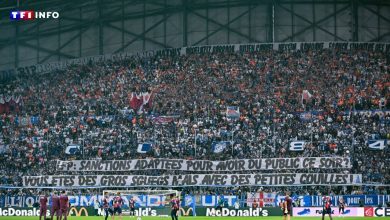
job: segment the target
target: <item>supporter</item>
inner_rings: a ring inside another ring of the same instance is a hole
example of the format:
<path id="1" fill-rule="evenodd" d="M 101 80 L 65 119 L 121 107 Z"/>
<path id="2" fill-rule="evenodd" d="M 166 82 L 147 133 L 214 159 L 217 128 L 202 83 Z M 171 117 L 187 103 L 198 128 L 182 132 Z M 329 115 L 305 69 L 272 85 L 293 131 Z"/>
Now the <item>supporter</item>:
<path id="1" fill-rule="evenodd" d="M 268 51 L 245 53 L 220 53 L 173 56 L 132 57 L 121 61 L 107 61 L 74 66 L 42 75 L 22 76 L 1 89 L 0 108 L 0 166 L 1 172 L 0 185 L 21 185 L 21 175 L 40 175 L 61 174 L 52 169 L 52 161 L 74 159 L 123 159 L 153 157 L 221 160 L 235 158 L 318 156 L 350 156 L 354 167 L 347 172 L 363 174 L 363 182 L 390 184 L 390 159 L 382 156 L 389 153 L 388 147 L 381 151 L 372 151 L 367 146 L 367 140 L 390 139 L 390 115 L 379 116 L 375 114 L 356 113 L 356 111 L 389 110 L 389 67 L 384 53 L 361 50 L 324 49 L 316 51 Z M 232 142 L 221 154 L 213 154 L 211 145 L 221 141 Z M 294 152 L 289 150 L 290 141 L 306 141 L 304 152 Z M 228 106 L 239 106 L 240 118 L 230 119 L 225 113 Z M 148 142 L 153 144 L 153 150 L 145 154 L 137 153 L 137 145 Z M 66 147 L 72 144 L 80 145 L 80 152 L 73 154 L 65 154 Z M 177 173 L 169 171 L 149 171 L 142 173 L 154 175 Z M 135 101 L 134 97 L 142 97 L 142 104 Z M 163 124 L 157 116 L 167 116 Z M 309 192 L 321 191 L 319 187 Z M 8 166 L 11 161 L 14 166 Z M 335 170 L 320 171 L 331 172 Z"/>

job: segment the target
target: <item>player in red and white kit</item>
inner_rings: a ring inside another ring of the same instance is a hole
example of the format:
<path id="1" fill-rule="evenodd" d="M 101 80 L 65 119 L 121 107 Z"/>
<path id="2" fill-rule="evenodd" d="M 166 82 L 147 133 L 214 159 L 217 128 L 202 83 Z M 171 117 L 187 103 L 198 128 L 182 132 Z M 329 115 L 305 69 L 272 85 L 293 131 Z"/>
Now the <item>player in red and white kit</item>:
<path id="1" fill-rule="evenodd" d="M 332 213 L 331 209 L 332 201 L 330 196 L 325 196 L 322 198 L 323 204 L 323 209 L 322 216 L 322 220 L 324 220 L 325 215 L 328 214 L 330 218 L 330 220 L 332 220 L 332 218 L 331 213 Z"/>
<path id="2" fill-rule="evenodd" d="M 112 206 L 110 204 L 108 192 L 105 192 L 103 200 L 103 207 L 105 214 L 104 213 L 105 217 L 105 220 L 107 220 L 109 215 L 111 215 L 113 219 L 113 213 Z"/>
<path id="3" fill-rule="evenodd" d="M 346 204 L 343 198 L 340 198 L 339 201 L 338 205 L 339 207 L 339 214 L 342 215 L 344 214 Z"/>
<path id="4" fill-rule="evenodd" d="M 65 191 L 62 191 L 61 194 L 60 199 L 59 197 L 60 203 L 60 216 L 59 220 L 62 220 L 62 217 L 64 217 L 64 220 L 67 220 L 68 210 L 69 205 L 69 201 L 68 196 L 67 196 Z"/>
<path id="5" fill-rule="evenodd" d="M 43 219 L 45 220 L 47 212 L 47 205 L 48 199 L 46 194 L 42 195 L 41 195 L 39 200 L 40 206 L 40 213 L 39 220 L 41 220 L 41 219 L 43 215 Z"/>
<path id="6" fill-rule="evenodd" d="M 114 211 L 113 220 L 115 215 L 117 212 L 120 218 L 118 219 L 122 220 L 122 208 L 121 208 L 124 203 L 122 197 L 121 199 L 121 195 L 119 191 L 113 201 Z"/>
<path id="7" fill-rule="evenodd" d="M 131 216 L 135 216 L 135 201 L 132 197 L 129 201 L 129 211 L 130 209 L 129 215 Z"/>
<path id="8" fill-rule="evenodd" d="M 51 220 L 53 220 L 53 218 L 54 214 L 55 214 L 57 218 L 56 219 L 58 220 L 59 219 L 60 211 L 60 198 L 58 196 L 57 192 L 54 192 L 51 198 L 52 205 L 51 210 Z"/>
<path id="9" fill-rule="evenodd" d="M 180 201 L 179 197 L 176 197 L 176 202 L 178 211 L 179 211 L 180 205 Z M 177 216 L 179 216 L 179 214 L 177 211 Z"/>
<path id="10" fill-rule="evenodd" d="M 170 201 L 171 207 L 171 216 L 172 220 L 178 220 L 178 211 L 180 207 L 180 202 L 179 198 L 172 196 L 171 197 L 171 203 Z"/>

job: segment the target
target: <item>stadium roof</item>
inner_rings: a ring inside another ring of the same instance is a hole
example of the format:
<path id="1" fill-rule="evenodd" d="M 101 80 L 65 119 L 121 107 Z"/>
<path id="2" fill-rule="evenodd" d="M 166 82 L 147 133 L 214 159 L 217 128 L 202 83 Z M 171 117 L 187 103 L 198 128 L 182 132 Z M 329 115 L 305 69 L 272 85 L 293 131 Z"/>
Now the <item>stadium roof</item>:
<path id="1" fill-rule="evenodd" d="M 7 15 L 0 20 L 1 29 L 0 42 L 0 69 L 10 68 L 41 63 L 60 61 L 68 59 L 103 54 L 152 50 L 164 48 L 217 44 L 254 43 L 263 42 L 322 41 L 383 41 L 388 42 L 390 38 L 390 1 L 382 0 L 264 0 L 260 1 L 250 0 L 201 0 L 197 1 L 183 0 L 83 0 L 20 0 L 18 1 L 1 1 L 0 6 L 0 11 Z M 16 10 L 56 11 L 60 12 L 60 18 L 19 22 L 11 21 L 8 15 L 9 11 Z"/>

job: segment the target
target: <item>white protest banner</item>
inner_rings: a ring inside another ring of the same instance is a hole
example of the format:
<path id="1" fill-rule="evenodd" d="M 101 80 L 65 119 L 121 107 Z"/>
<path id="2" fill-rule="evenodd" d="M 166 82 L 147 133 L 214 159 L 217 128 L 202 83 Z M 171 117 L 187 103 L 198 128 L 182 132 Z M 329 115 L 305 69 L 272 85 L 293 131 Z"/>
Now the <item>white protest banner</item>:
<path id="1" fill-rule="evenodd" d="M 23 176 L 23 187 L 40 187 L 44 186 L 67 187 L 136 187 L 143 186 L 170 187 L 193 186 L 222 186 L 255 185 L 278 186 L 285 186 L 320 185 L 346 185 L 361 184 L 362 174 L 342 174 L 320 173 L 269 173 L 265 174 L 194 174 L 180 175 L 158 176 L 132 175 L 75 175 L 53 176 Z"/>
<path id="2" fill-rule="evenodd" d="M 198 160 L 170 159 L 164 159 L 160 158 L 148 159 L 120 160 L 84 160 L 62 161 L 57 161 L 56 168 L 57 171 L 99 171 L 103 172 L 108 171 L 125 171 L 148 170 L 169 170 L 192 171 L 202 171 L 206 172 L 221 171 L 236 171 L 259 170 L 270 170 L 293 169 L 309 169 L 313 168 L 330 169 L 351 168 L 350 158 L 343 157 L 300 157 L 296 158 L 274 158 L 252 159 L 238 159 L 222 161 Z"/>

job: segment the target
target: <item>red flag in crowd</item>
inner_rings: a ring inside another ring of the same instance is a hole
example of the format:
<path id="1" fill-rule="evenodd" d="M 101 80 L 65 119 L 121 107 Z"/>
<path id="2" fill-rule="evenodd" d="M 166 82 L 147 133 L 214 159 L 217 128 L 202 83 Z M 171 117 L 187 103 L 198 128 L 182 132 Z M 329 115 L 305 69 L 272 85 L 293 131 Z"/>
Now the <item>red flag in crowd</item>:
<path id="1" fill-rule="evenodd" d="M 130 106 L 133 110 L 138 112 L 143 110 L 143 109 L 147 108 L 147 109 L 151 107 L 152 99 L 152 93 L 147 92 L 137 95 L 134 91 L 131 95 L 130 100 Z"/>

